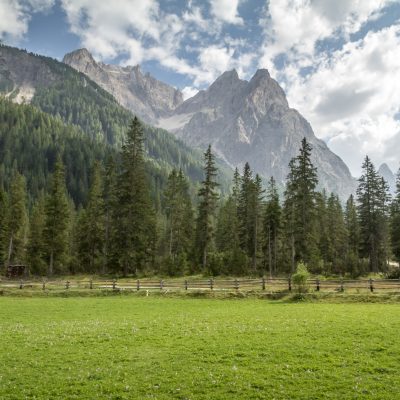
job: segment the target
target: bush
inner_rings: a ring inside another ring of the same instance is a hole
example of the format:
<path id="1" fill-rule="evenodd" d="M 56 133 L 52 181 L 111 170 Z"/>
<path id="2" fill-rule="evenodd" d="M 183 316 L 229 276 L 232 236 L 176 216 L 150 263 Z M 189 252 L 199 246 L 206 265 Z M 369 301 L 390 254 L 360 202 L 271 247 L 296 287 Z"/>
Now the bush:
<path id="1" fill-rule="evenodd" d="M 298 293 L 303 293 L 307 292 L 308 289 L 308 285 L 307 281 L 310 275 L 307 268 L 307 265 L 302 262 L 300 262 L 297 266 L 296 272 L 292 277 L 293 284 L 295 285 L 298 291 Z"/>

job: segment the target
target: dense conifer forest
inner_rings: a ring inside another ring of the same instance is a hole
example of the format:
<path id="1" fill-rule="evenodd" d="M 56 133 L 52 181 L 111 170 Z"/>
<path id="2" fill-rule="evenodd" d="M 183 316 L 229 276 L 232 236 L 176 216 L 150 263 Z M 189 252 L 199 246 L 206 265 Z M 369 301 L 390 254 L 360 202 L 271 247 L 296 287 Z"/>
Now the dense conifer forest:
<path id="1" fill-rule="evenodd" d="M 116 275 L 148 275 L 157 274 L 173 276 L 200 273 L 210 275 L 279 275 L 293 273 L 298 263 L 304 262 L 313 274 L 357 276 L 371 272 L 389 272 L 389 260 L 398 260 L 400 256 L 400 175 L 394 199 L 390 198 L 387 184 L 377 173 L 369 158 L 365 158 L 356 196 L 351 196 L 344 205 L 334 193 L 318 192 L 317 172 L 311 161 L 312 148 L 304 138 L 297 156 L 291 160 L 284 193 L 280 195 L 273 176 L 265 185 L 248 163 L 242 171 L 235 171 L 229 193 L 225 195 L 218 178 L 220 172 L 211 147 L 205 151 L 202 170 L 189 158 L 174 167 L 174 161 L 179 155 L 167 136 L 164 149 L 160 147 L 160 141 L 152 140 L 160 132 L 144 127 L 137 118 L 132 119 L 120 147 L 107 144 L 107 127 L 99 125 L 101 135 L 89 137 L 82 127 L 83 120 L 70 119 L 75 112 L 69 112 L 62 117 L 53 117 L 32 106 L 18 105 L 0 100 L 0 256 L 2 264 L 21 262 L 29 266 L 31 274 L 40 275 L 75 273 L 106 273 Z M 98 115 L 87 122 L 91 127 L 103 118 Z M 163 153 L 163 157 L 149 157 L 153 153 Z M 156 162 L 166 162 L 166 169 Z"/>

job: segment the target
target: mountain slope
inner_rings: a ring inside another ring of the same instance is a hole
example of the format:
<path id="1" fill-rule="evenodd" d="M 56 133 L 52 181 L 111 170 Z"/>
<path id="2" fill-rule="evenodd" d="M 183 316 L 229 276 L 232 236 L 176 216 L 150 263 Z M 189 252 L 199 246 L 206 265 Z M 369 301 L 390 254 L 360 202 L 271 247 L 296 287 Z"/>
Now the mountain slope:
<path id="1" fill-rule="evenodd" d="M 394 174 L 386 163 L 382 163 L 377 171 L 379 175 L 380 175 L 385 179 L 389 186 L 391 195 L 392 194 L 394 194 L 396 190 L 396 179 L 395 174 Z"/>
<path id="2" fill-rule="evenodd" d="M 97 63 L 86 49 L 80 49 L 65 55 L 63 59 L 64 63 L 87 75 L 104 89 L 113 95 L 119 102 L 123 106 L 137 115 L 143 120 L 148 123 L 156 123 L 159 118 L 168 114 L 183 102 L 182 93 L 174 88 L 164 83 L 157 80 L 148 74 L 143 74 L 138 66 L 133 66 L 122 67 L 115 65 L 109 65 L 102 63 Z"/>
<path id="3" fill-rule="evenodd" d="M 118 104 L 114 97 L 82 73 L 67 65 L 50 58 L 36 55 L 11 47 L 0 45 L 0 93 L 12 100 L 29 102 L 45 112 L 61 118 L 64 123 L 79 126 L 90 138 L 117 146 L 121 144 L 133 114 Z M 168 174 L 171 169 L 181 167 L 186 175 L 195 183 L 203 178 L 202 166 L 203 160 L 201 152 L 192 149 L 165 130 L 145 125 L 145 144 L 148 161 L 159 174 L 164 175 Z M 231 176 L 229 170 L 220 163 L 221 173 L 221 182 L 226 190 Z M 30 93 L 30 98 L 22 97 L 21 93 Z"/>
<path id="4" fill-rule="evenodd" d="M 313 161 L 318 170 L 321 187 L 339 194 L 343 199 L 355 190 L 355 181 L 343 161 L 329 149 L 323 141 L 316 138 L 310 125 L 299 112 L 289 107 L 285 94 L 276 81 L 271 78 L 267 70 L 260 69 L 249 82 L 239 79 L 237 72 L 233 70 L 223 73 L 206 91 L 201 91 L 192 98 L 187 100 L 168 117 L 159 120 L 159 126 L 169 129 L 191 146 L 203 147 L 210 142 L 221 158 L 232 166 L 242 166 L 248 160 L 254 170 L 265 177 L 274 176 L 282 185 L 288 173 L 288 164 L 291 158 L 297 155 L 302 137 L 306 137 L 313 147 Z"/>
<path id="5" fill-rule="evenodd" d="M 320 187 L 337 193 L 344 199 L 355 190 L 356 184 L 344 162 L 330 150 L 324 142 L 316 138 L 310 125 L 299 112 L 289 107 L 284 91 L 270 76 L 267 70 L 260 69 L 249 82 L 239 79 L 237 71 L 228 71 L 221 75 L 210 87 L 184 102 L 170 100 L 175 98 L 170 91 L 167 95 L 159 90 L 155 90 L 158 101 L 162 96 L 168 107 L 163 107 L 163 112 L 155 112 L 147 100 L 145 110 L 139 110 L 143 113 L 147 112 L 153 124 L 157 119 L 157 125 L 172 132 L 190 146 L 202 148 L 211 143 L 218 155 L 232 167 L 242 167 L 248 160 L 253 169 L 265 178 L 272 175 L 282 185 L 288 173 L 288 164 L 291 158 L 297 155 L 302 137 L 306 137 L 313 147 L 313 161 L 318 168 Z M 124 68 L 97 63 L 86 50 L 79 50 L 65 56 L 64 61 L 86 74 L 103 88 L 115 94 L 121 104 L 134 111 L 140 108 L 144 103 L 138 100 L 145 93 L 144 99 L 149 99 L 149 92 L 137 85 L 138 77 L 143 77 L 138 67 L 128 67 Z M 125 90 L 121 90 L 121 81 L 126 85 Z M 118 78 L 113 78 L 114 71 Z"/>

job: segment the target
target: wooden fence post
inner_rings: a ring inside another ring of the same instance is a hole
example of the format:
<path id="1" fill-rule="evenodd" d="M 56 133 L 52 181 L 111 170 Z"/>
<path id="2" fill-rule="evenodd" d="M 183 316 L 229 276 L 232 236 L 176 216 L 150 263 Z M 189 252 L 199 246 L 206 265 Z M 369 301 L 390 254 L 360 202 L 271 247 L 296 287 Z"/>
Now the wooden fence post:
<path id="1" fill-rule="evenodd" d="M 186 279 L 184 283 L 185 290 L 188 290 L 188 282 Z"/>
<path id="2" fill-rule="evenodd" d="M 374 292 L 373 280 L 372 277 L 369 281 L 369 287 L 371 292 Z"/>
<path id="3" fill-rule="evenodd" d="M 112 289 L 115 290 L 116 288 L 116 279 L 113 279 L 112 284 Z"/>
<path id="4" fill-rule="evenodd" d="M 160 280 L 160 290 L 162 290 L 164 286 L 164 284 L 163 280 Z"/>
<path id="5" fill-rule="evenodd" d="M 235 285 L 235 289 L 238 290 L 239 290 L 239 282 L 236 278 L 234 283 Z"/>
<path id="6" fill-rule="evenodd" d="M 292 291 L 292 285 L 291 276 L 289 276 L 288 281 L 288 290 L 291 291 Z"/>
<path id="7" fill-rule="evenodd" d="M 316 291 L 320 291 L 320 281 L 317 277 L 316 282 Z"/>
<path id="8" fill-rule="evenodd" d="M 23 289 L 23 282 L 21 279 L 20 282 L 19 288 L 22 289 Z"/>
<path id="9" fill-rule="evenodd" d="M 211 279 L 210 278 L 209 283 L 210 290 L 213 290 L 214 285 L 213 284 L 213 279 Z"/>
<path id="10" fill-rule="evenodd" d="M 93 289 L 93 280 L 91 279 L 89 283 L 89 288 L 92 289 Z"/>
<path id="11" fill-rule="evenodd" d="M 46 283 L 44 279 L 43 278 L 42 285 L 42 290 L 45 290 L 46 286 Z"/>
<path id="12" fill-rule="evenodd" d="M 344 284 L 343 279 L 341 276 L 340 283 L 340 291 L 343 292 L 344 292 Z"/>
<path id="13" fill-rule="evenodd" d="M 265 290 L 266 288 L 266 281 L 264 275 L 262 278 L 262 290 Z"/>
<path id="14" fill-rule="evenodd" d="M 140 289 L 140 280 L 137 280 L 136 284 L 136 288 L 138 292 Z"/>
<path id="15" fill-rule="evenodd" d="M 65 289 L 69 289 L 70 285 L 70 283 L 71 282 L 67 281 L 66 280 Z"/>

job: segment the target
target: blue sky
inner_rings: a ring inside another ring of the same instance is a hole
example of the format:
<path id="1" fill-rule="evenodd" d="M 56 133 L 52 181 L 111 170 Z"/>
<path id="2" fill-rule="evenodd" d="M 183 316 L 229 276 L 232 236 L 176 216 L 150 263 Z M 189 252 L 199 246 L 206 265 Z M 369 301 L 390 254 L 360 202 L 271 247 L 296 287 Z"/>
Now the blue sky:
<path id="1" fill-rule="evenodd" d="M 224 71 L 235 68 L 242 79 L 249 79 L 259 67 L 268 68 L 271 74 L 286 91 L 290 105 L 300 111 L 311 123 L 317 136 L 323 139 L 349 166 L 354 175 L 358 175 L 363 156 L 368 153 L 376 163 L 387 162 L 392 169 L 398 170 L 400 155 L 400 0 L 171 0 L 0 0 L 0 37 L 4 42 L 38 53 L 61 59 L 65 53 L 84 46 L 98 59 L 108 63 L 137 64 L 157 78 L 181 89 L 187 97 L 206 87 Z"/>

